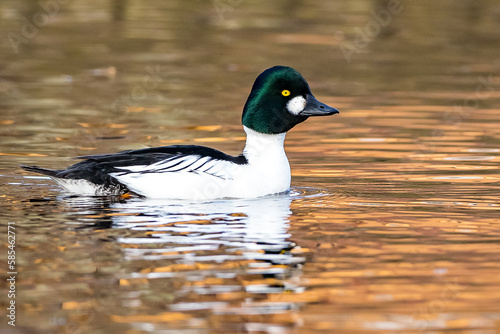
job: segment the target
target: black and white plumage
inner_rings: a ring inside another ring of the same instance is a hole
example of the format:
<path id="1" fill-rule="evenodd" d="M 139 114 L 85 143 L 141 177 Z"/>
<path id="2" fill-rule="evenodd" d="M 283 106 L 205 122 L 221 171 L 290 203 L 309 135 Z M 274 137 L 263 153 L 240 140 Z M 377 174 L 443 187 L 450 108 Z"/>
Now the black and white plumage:
<path id="1" fill-rule="evenodd" d="M 50 170 L 35 166 L 21 166 L 24 170 L 48 175 L 68 191 L 81 195 L 119 195 L 128 192 L 151 198 L 188 199 L 201 200 L 221 198 L 251 198 L 284 192 L 289 189 L 291 180 L 290 166 L 284 150 L 284 142 L 287 131 L 311 116 L 323 116 L 337 114 L 338 110 L 322 103 L 314 98 L 306 81 L 298 72 L 289 67 L 276 66 L 265 71 L 256 79 L 243 110 L 242 121 L 247 138 L 243 153 L 238 156 L 231 156 L 211 148 L 199 146 L 172 146 L 125 151 L 114 154 L 93 155 L 78 157 L 83 160 L 63 170 Z"/>
<path id="2" fill-rule="evenodd" d="M 230 167 L 246 165 L 248 161 L 243 154 L 235 157 L 209 147 L 190 145 L 172 145 L 174 146 L 159 147 L 124 151 L 114 154 L 105 154 L 81 156 L 75 159 L 85 159 L 63 170 L 53 170 L 32 166 L 21 166 L 23 169 L 47 175 L 51 177 L 68 190 L 78 189 L 78 193 L 82 195 L 120 195 L 132 191 L 138 187 L 132 185 L 128 185 L 119 181 L 125 179 L 148 179 L 149 174 L 159 175 L 163 174 L 167 177 L 174 173 L 192 173 L 204 178 L 218 178 L 222 180 L 232 180 L 233 175 Z M 145 193 L 139 190 L 139 194 Z"/>
<path id="3" fill-rule="evenodd" d="M 26 170 L 48 175 L 69 192 L 81 195 L 118 195 L 130 192 L 149 198 L 170 198 L 202 200 L 220 198 L 251 198 L 269 194 L 284 192 L 289 188 L 291 176 L 290 169 L 283 145 L 286 134 L 262 134 L 245 127 L 247 134 L 247 142 L 242 154 L 238 156 L 231 156 L 217 150 L 201 146 L 172 146 L 125 151 L 114 154 L 93 155 L 78 157 L 84 160 L 63 170 L 51 170 L 33 166 L 21 166 Z"/>

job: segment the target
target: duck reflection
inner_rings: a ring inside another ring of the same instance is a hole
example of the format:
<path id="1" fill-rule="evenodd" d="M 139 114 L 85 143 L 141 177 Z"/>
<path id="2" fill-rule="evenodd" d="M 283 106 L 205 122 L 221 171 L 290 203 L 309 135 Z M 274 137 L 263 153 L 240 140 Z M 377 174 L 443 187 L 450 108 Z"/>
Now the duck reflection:
<path id="1" fill-rule="evenodd" d="M 251 258 L 255 260 L 269 261 L 275 264 L 290 264 L 303 261 L 292 256 L 289 251 L 295 244 L 287 239 L 291 236 L 287 232 L 289 227 L 290 207 L 292 196 L 286 194 L 247 200 L 221 200 L 205 202 L 193 202 L 182 200 L 168 200 L 136 199 L 111 201 L 107 199 L 98 198 L 70 197 L 64 198 L 63 202 L 74 208 L 78 207 L 85 210 L 78 212 L 77 220 L 85 223 L 85 227 L 122 229 L 126 229 L 130 232 L 116 240 L 123 244 L 126 258 L 130 260 L 141 260 L 182 259 L 186 261 L 213 260 L 219 261 Z"/>
<path id="2" fill-rule="evenodd" d="M 137 244 L 146 243 L 165 243 L 189 245 L 211 245 L 216 247 L 223 246 L 249 249 L 280 250 L 289 246 L 287 230 L 289 226 L 290 206 L 291 200 L 290 196 L 276 196 L 252 200 L 225 200 L 205 202 L 198 202 L 151 200 L 142 200 L 113 204 L 113 208 L 119 211 L 122 215 L 112 216 L 114 227 L 153 232 L 148 237 L 130 238 L 122 238 L 120 242 Z"/>
<path id="3" fill-rule="evenodd" d="M 119 286 L 112 289 L 117 303 L 134 310 L 135 315 L 139 307 L 141 314 L 149 316 L 158 312 L 158 302 L 166 311 L 193 315 L 206 311 L 218 332 L 249 327 L 248 316 L 265 326 L 275 327 L 271 320 L 274 315 L 292 314 L 299 306 L 300 302 L 293 300 L 280 300 L 282 294 L 302 292 L 300 264 L 305 263 L 305 258 L 291 251 L 294 245 L 288 232 L 291 213 L 291 202 L 308 192 L 299 189 L 287 194 L 248 200 L 222 200 L 203 202 L 192 202 L 183 200 L 117 199 L 103 198 L 67 197 L 60 200 L 72 214 L 72 224 L 76 224 L 87 231 L 98 230 L 99 240 L 117 242 L 121 268 L 117 274 Z M 119 320 L 134 326 L 140 326 L 136 316 Z M 163 324 L 152 324 L 152 331 L 164 329 Z M 102 240 L 103 234 L 110 236 L 110 240 Z"/>

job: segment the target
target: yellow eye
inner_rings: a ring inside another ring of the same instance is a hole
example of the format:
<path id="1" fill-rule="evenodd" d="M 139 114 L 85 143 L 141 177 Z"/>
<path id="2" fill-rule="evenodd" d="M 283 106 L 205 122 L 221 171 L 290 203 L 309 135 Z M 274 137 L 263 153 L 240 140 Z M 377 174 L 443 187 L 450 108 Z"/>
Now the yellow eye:
<path id="1" fill-rule="evenodd" d="M 284 90 L 280 93 L 284 96 L 285 96 L 285 97 L 290 95 L 291 94 L 289 90 Z"/>

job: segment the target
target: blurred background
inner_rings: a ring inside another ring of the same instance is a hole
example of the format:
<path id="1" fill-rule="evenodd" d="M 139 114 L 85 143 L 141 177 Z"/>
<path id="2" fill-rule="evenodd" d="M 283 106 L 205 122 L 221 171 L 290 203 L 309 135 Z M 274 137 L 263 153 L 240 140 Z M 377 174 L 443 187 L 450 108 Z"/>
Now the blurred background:
<path id="1" fill-rule="evenodd" d="M 18 224 L 18 326 L 13 330 L 3 319 L 0 328 L 16 333 L 363 333 L 413 332 L 500 333 L 499 179 L 500 143 L 500 4 L 493 0 L 377 0 L 321 1 L 176 0 L 162 1 L 3 0 L 0 6 L 0 177 L 3 227 L 9 221 Z M 18 164 L 35 164 L 50 168 L 66 167 L 74 156 L 172 144 L 203 144 L 237 155 L 245 143 L 240 121 L 242 108 L 256 76 L 273 65 L 289 65 L 303 74 L 317 98 L 342 112 L 330 118 L 312 119 L 289 132 L 286 145 L 295 187 L 290 197 L 263 202 L 194 207 L 173 214 L 171 203 L 113 202 L 59 198 L 60 193 L 50 180 L 21 171 Z M 207 224 L 223 223 L 212 229 Z"/>

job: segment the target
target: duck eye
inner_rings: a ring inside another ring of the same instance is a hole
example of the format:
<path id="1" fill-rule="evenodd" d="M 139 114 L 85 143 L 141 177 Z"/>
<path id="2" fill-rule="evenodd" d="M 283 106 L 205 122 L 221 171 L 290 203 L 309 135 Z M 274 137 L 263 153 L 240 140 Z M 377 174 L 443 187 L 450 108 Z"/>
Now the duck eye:
<path id="1" fill-rule="evenodd" d="M 281 93 L 282 95 L 286 97 L 290 95 L 291 94 L 289 90 L 283 90 Z"/>

